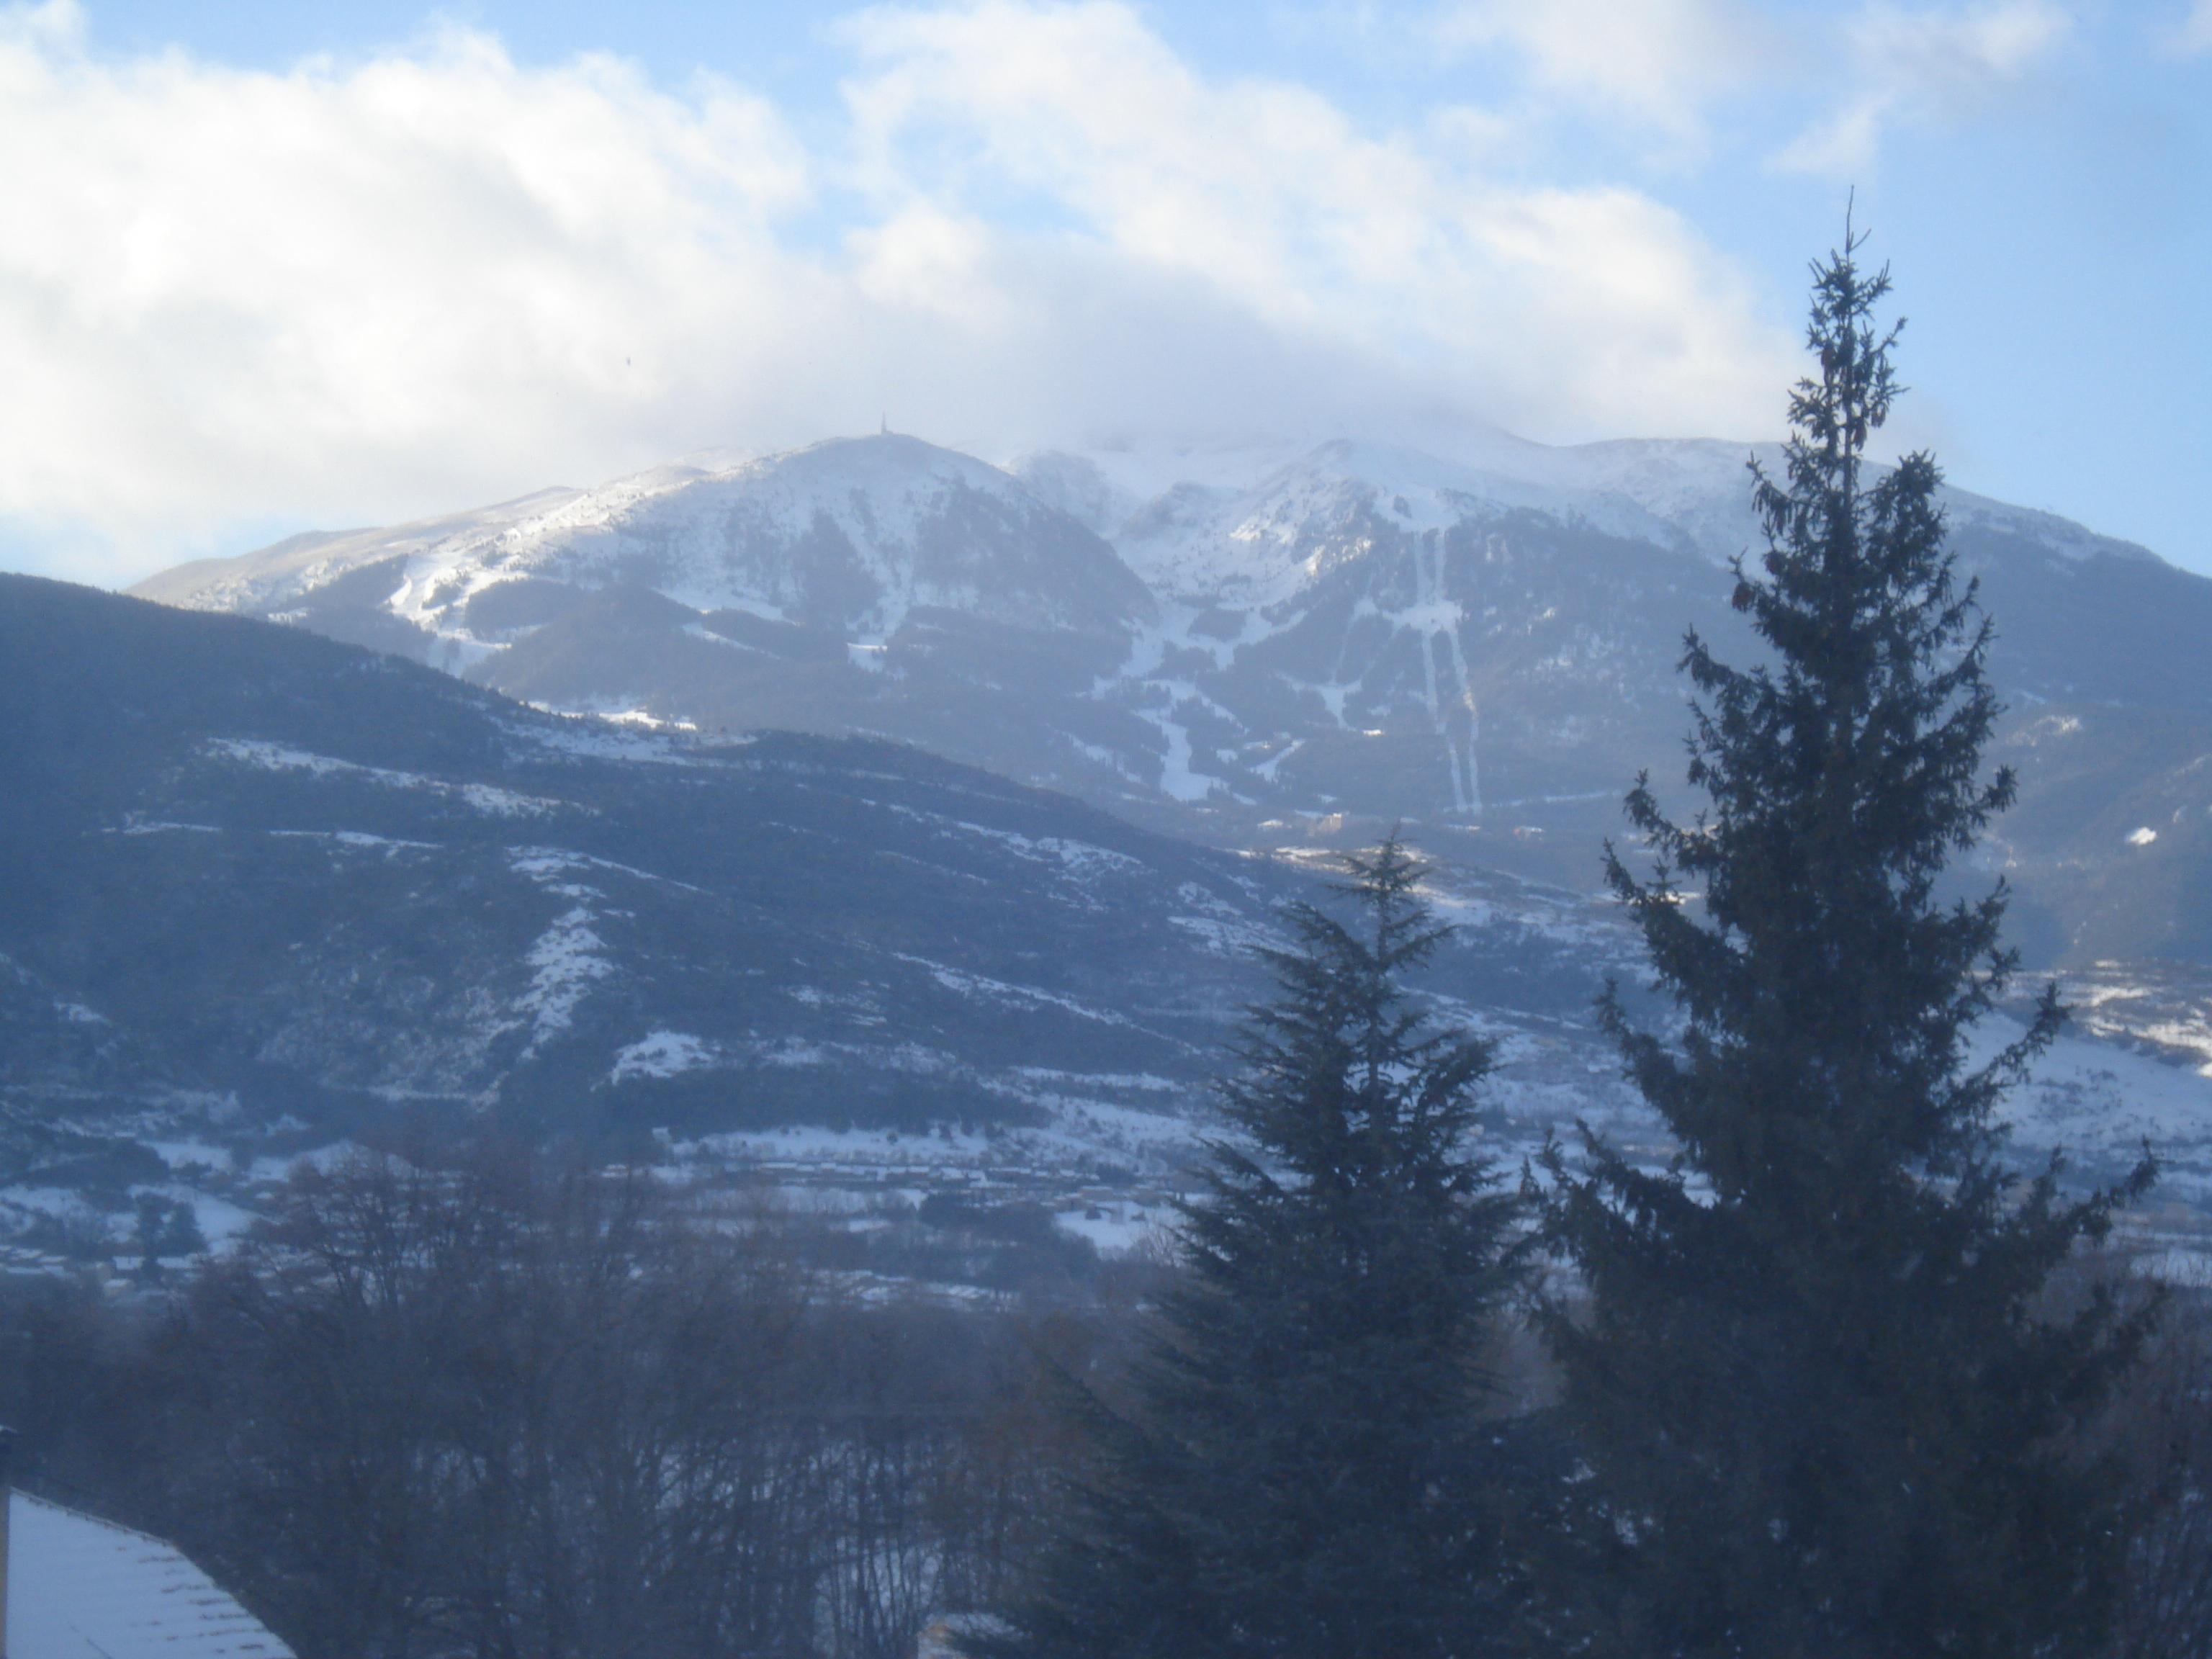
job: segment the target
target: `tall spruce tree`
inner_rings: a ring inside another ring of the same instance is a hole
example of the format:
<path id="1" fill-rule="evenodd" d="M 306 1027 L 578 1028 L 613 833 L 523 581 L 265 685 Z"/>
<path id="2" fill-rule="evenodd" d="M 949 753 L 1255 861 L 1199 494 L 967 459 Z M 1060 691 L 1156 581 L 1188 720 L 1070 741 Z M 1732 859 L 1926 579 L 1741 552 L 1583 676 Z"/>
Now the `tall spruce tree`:
<path id="1" fill-rule="evenodd" d="M 1313 907 L 1295 913 L 1297 949 L 1272 954 L 1281 994 L 1252 1017 L 1243 1075 L 1224 1088 L 1226 1109 L 1247 1144 L 1214 1146 L 1206 1194 L 1183 1212 L 1184 1268 L 1120 1411 L 1078 1391 L 1097 1459 L 1008 1633 L 969 1646 L 1002 1659 L 1209 1659 L 1265 1655 L 1356 1659 L 1453 1659 L 1506 1650 L 1512 1637 L 1513 1578 L 1501 1543 L 1503 1450 L 1479 1356 L 1491 1321 L 1517 1278 L 1516 1200 L 1466 1149 L 1488 1048 L 1464 1033 L 1429 1029 L 1399 982 L 1444 935 L 1414 891 L 1419 866 L 1395 841 L 1350 862 L 1358 921 L 1349 927 Z"/>
<path id="2" fill-rule="evenodd" d="M 1974 899 L 1944 902 L 1937 880 L 2014 794 L 2012 774 L 1981 766 L 1998 704 L 1984 671 L 1992 630 L 1946 549 L 1937 467 L 1924 453 L 1878 470 L 1866 454 L 1899 390 L 1891 361 L 1899 331 L 1875 322 L 1889 276 L 1863 269 L 1848 225 L 1842 249 L 1815 265 L 1808 338 L 1819 370 L 1794 390 L 1784 477 L 1753 469 L 1756 507 L 1769 544 L 1756 576 L 1738 559 L 1735 601 L 1769 649 L 1764 665 L 1729 667 L 1692 633 L 1684 662 L 1694 688 L 1688 779 L 1711 805 L 1680 824 L 1640 778 L 1626 806 L 1650 855 L 1640 877 L 1608 846 L 1606 869 L 1683 1022 L 1672 1039 L 1634 1028 L 1610 989 L 1601 1006 L 1635 1083 L 1680 1144 L 1672 1168 L 1654 1173 L 1588 1133 L 1579 1169 L 1552 1152 L 1548 1233 L 1581 1272 L 1587 1308 L 1551 1310 L 1547 1330 L 1565 1374 L 1567 1409 L 1589 1464 L 1596 1650 L 1626 1654 L 1814 1656 L 2073 1654 L 2094 1650 L 2114 1580 L 2115 1526 L 2096 1472 L 2068 1459 L 2059 1443 L 2103 1397 L 2142 1334 L 2102 1295 L 2063 1314 L 2041 1305 L 2052 1273 L 2145 1182 L 2069 1201 L 2049 1169 L 2026 1181 L 2008 1168 L 1994 1109 L 2054 1035 L 2063 1014 L 2048 988 L 2023 1036 L 1978 1065 L 1968 1041 L 2017 968 L 2001 940 L 2004 884 Z"/>

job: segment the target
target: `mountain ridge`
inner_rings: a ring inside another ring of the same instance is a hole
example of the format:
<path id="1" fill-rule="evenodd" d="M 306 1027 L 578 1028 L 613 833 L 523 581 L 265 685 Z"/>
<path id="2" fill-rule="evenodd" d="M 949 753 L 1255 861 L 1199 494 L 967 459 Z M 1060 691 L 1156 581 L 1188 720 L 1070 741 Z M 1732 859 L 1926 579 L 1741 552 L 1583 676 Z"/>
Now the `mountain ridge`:
<path id="1" fill-rule="evenodd" d="M 1424 823 L 1472 859 L 1587 887 L 1620 788 L 1646 767 L 1665 778 L 1681 730 L 1680 636 L 1691 626 L 1737 658 L 1755 647 L 1729 605 L 1728 558 L 1756 544 L 1746 461 L 1779 452 L 1711 441 L 1620 441 L 1559 450 L 1491 434 L 1456 459 L 1357 440 L 1188 452 L 1032 453 L 1002 468 L 902 435 L 831 441 L 783 454 L 670 467 L 607 485 L 327 543 L 295 543 L 210 573 L 169 572 L 139 590 L 175 603 L 246 611 L 412 656 L 535 702 L 736 731 L 760 727 L 884 735 L 1087 799 L 1155 826 L 1236 847 L 1340 816 Z M 2000 741 L 2037 761 L 2018 811 L 1998 828 L 2036 960 L 2161 956 L 2212 962 L 2212 905 L 2179 871 L 2212 851 L 2212 787 L 2190 769 L 2212 749 L 2212 684 L 2196 670 L 2196 642 L 2212 629 L 2212 582 L 2055 516 L 1947 489 L 1954 547 L 1999 623 L 1991 667 L 2013 713 Z"/>

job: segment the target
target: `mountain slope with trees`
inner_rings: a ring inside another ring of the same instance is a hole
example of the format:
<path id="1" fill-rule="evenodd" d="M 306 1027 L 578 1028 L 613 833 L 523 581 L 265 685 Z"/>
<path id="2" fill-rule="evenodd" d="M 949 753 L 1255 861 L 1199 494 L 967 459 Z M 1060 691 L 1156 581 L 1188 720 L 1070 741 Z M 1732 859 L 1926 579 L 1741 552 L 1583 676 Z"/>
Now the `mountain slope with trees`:
<path id="1" fill-rule="evenodd" d="M 1276 904 L 1307 884 L 1294 868 L 1176 843 L 1090 808 L 883 741 L 771 733 L 725 743 L 547 714 L 412 664 L 260 622 L 191 613 L 31 578 L 0 581 L 0 1116 L 10 1179 L 125 1189 L 167 1178 L 151 1145 L 200 1139 L 252 1153 L 316 1146 L 416 1113 L 501 1119 L 521 1133 L 642 1138 L 799 1125 L 1052 1131 L 1061 1158 L 1146 1158 L 1148 1134 L 1186 1146 L 1193 1101 L 1260 978 L 1250 947 L 1273 937 Z M 1569 939 L 1545 939 L 1502 916 L 1452 959 L 1461 994 L 1554 1022 L 1582 1002 L 1591 976 Z"/>

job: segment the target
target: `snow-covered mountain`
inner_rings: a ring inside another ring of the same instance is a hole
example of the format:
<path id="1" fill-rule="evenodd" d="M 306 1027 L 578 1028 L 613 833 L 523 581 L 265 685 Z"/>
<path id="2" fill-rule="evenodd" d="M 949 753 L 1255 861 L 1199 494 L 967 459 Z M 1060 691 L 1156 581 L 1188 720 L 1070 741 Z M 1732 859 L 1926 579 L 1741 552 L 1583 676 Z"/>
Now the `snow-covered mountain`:
<path id="1" fill-rule="evenodd" d="M 701 614 L 730 612 L 845 639 L 858 651 L 878 649 L 917 615 L 944 610 L 1015 628 L 1115 633 L 1150 617 L 1150 596 L 1099 538 L 1041 503 L 999 468 L 908 438 L 886 435 L 769 457 L 667 466 L 590 490 L 551 490 L 477 513 L 391 531 L 294 538 L 257 556 L 187 566 L 145 584 L 146 596 L 284 617 L 376 595 L 368 609 L 419 629 L 429 656 L 465 667 L 526 635 L 562 611 L 560 590 L 649 589 Z"/>
<path id="2" fill-rule="evenodd" d="M 1431 825 L 1476 863 L 1513 863 L 1585 885 L 1626 781 L 1644 767 L 1672 776 L 1683 726 L 1680 641 L 1692 625 L 1738 654 L 1751 647 L 1728 603 L 1728 560 L 1757 544 L 1744 447 L 1711 441 L 1617 442 L 1560 449 L 1486 434 L 1441 456 L 1365 442 L 1038 453 L 1000 468 L 903 436 L 830 441 L 781 456 L 697 463 L 432 523 L 292 541 L 246 558 L 179 568 L 137 590 L 172 603 L 258 615 L 409 654 L 532 702 L 734 731 L 763 727 L 888 735 L 1218 842 L 1247 844 L 1337 815 Z M 1951 491 L 1954 539 L 2001 628 L 1993 667 L 2016 713 L 2005 741 L 2036 761 L 1994 854 L 2014 869 L 2033 949 L 2048 959 L 2141 954 L 2212 959 L 2212 893 L 2179 893 L 2212 854 L 2212 708 L 2197 654 L 2212 626 L 2212 584 L 2060 519 Z"/>

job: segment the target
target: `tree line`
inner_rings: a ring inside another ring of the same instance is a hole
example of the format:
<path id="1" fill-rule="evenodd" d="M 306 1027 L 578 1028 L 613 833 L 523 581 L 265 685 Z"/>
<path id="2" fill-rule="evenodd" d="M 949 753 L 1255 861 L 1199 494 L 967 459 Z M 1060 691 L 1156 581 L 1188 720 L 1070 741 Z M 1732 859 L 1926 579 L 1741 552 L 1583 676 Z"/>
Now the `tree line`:
<path id="1" fill-rule="evenodd" d="M 21 1476 L 52 1496 L 175 1540 L 308 1659 L 445 1659 L 445 1656 L 820 1655 L 905 1659 L 930 1614 L 1003 1597 L 1067 1434 L 1039 1395 L 1037 1355 L 1077 1369 L 1104 1363 L 1117 1328 L 1110 1304 L 969 1310 L 912 1296 L 878 1304 L 840 1290 L 771 1225 L 712 1224 L 649 1171 L 600 1170 L 580 1156 L 489 1145 L 352 1157 L 296 1174 L 272 1215 L 238 1251 L 162 1288 L 119 1297 L 86 1279 L 20 1280 L 0 1295 L 0 1418 L 22 1432 Z"/>

